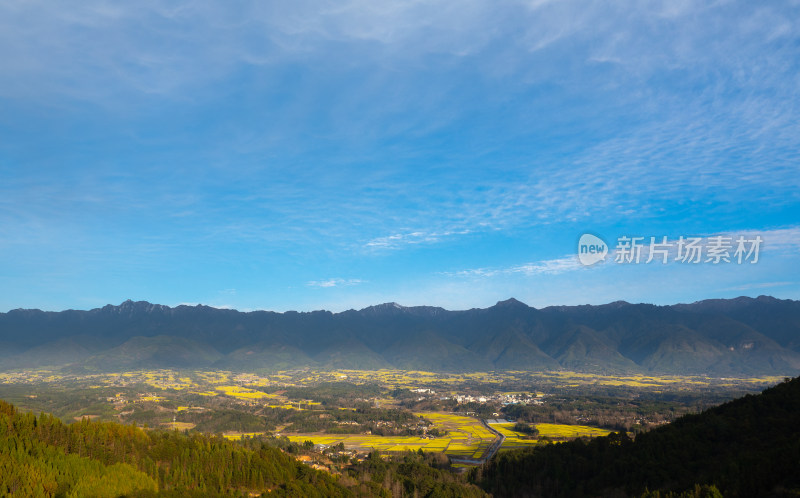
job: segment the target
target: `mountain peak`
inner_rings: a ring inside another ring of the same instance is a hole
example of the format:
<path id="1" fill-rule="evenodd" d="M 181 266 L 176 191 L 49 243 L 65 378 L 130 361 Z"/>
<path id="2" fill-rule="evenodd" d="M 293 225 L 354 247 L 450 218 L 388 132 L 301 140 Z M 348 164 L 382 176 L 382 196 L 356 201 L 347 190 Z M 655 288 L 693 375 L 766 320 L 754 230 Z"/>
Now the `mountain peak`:
<path id="1" fill-rule="evenodd" d="M 109 304 L 103 307 L 101 310 L 106 312 L 122 314 L 123 313 L 138 313 L 136 312 L 150 313 L 154 311 L 161 311 L 169 309 L 167 306 L 157 304 L 153 304 L 147 301 L 134 301 L 129 299 L 116 306 Z"/>
<path id="2" fill-rule="evenodd" d="M 386 303 L 370 306 L 361 310 L 361 312 L 372 313 L 378 313 L 397 312 L 406 310 L 405 307 L 395 302 Z"/>
<path id="3" fill-rule="evenodd" d="M 494 307 L 507 307 L 505 308 L 515 307 L 528 308 L 529 306 L 523 303 L 512 297 L 508 299 L 503 301 L 498 301 Z"/>

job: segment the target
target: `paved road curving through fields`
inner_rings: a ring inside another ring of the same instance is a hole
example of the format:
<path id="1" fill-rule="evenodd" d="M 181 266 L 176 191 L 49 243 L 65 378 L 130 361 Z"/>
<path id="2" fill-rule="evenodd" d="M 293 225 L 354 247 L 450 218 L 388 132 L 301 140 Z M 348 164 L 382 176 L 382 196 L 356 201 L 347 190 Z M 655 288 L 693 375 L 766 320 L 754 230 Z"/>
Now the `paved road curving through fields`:
<path id="1" fill-rule="evenodd" d="M 487 420 L 481 420 L 482 423 L 488 430 L 496 435 L 495 439 L 484 454 L 482 458 L 478 459 L 456 458 L 451 458 L 451 463 L 455 463 L 479 466 L 485 463 L 492 458 L 502 445 L 505 440 L 505 436 L 490 426 L 487 422 Z"/>

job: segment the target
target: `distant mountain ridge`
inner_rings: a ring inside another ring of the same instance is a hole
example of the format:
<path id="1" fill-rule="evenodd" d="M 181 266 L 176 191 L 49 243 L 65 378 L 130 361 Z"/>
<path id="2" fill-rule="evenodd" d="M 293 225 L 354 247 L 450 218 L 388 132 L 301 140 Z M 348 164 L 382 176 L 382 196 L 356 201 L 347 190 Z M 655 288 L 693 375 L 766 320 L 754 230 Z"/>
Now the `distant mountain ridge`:
<path id="1" fill-rule="evenodd" d="M 129 370 L 139 368 L 222 368 L 227 370 L 266 371 L 307 367 L 368 369 L 389 368 L 446 371 L 525 370 L 538 371 L 560 369 L 610 373 L 644 372 L 718 375 L 795 375 L 800 373 L 800 302 L 764 296 L 753 298 L 718 299 L 667 306 L 618 302 L 601 305 L 561 306 L 536 309 L 512 298 L 485 309 L 452 311 L 430 306 L 406 307 L 389 303 L 336 313 L 325 311 L 279 313 L 266 311 L 242 312 L 199 305 L 174 307 L 131 301 L 86 311 L 47 312 L 19 309 L 0 314 L 0 368 L 66 367 L 87 371 Z"/>

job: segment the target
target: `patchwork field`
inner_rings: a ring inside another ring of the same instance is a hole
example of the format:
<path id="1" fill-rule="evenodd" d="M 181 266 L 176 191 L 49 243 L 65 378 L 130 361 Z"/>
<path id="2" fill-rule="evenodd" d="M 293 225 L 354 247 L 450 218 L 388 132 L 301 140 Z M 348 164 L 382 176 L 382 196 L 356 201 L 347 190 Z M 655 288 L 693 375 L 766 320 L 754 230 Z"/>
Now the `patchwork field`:
<path id="1" fill-rule="evenodd" d="M 348 448 L 367 451 L 375 449 L 382 451 L 401 451 L 422 449 L 431 452 L 444 452 L 450 456 L 460 458 L 481 458 L 495 438 L 495 435 L 491 432 L 476 418 L 446 413 L 415 413 L 433 422 L 435 427 L 441 431 L 447 431 L 447 435 L 431 439 L 417 436 L 338 435 L 322 434 L 286 434 L 292 442 L 302 443 L 309 440 L 315 444 L 332 445 L 341 442 Z"/>
<path id="2" fill-rule="evenodd" d="M 495 435 L 490 431 L 476 418 L 446 413 L 418 413 L 434 423 L 437 428 L 447 430 L 447 435 L 433 439 L 428 439 L 416 436 L 335 435 L 325 434 L 287 434 L 290 440 L 301 444 L 307 441 L 328 446 L 342 442 L 346 448 L 367 451 L 374 449 L 387 452 L 424 449 L 422 451 L 443 452 L 455 458 L 479 459 L 483 457 L 491 444 L 495 439 Z M 491 428 L 506 436 L 501 451 L 544 443 L 538 438 L 543 437 L 556 441 L 582 437 L 595 437 L 610 434 L 609 430 L 583 425 L 549 424 L 536 424 L 540 437 L 531 437 L 525 434 L 513 431 L 514 423 L 505 422 L 490 424 Z M 225 434 L 233 440 L 242 434 Z"/>

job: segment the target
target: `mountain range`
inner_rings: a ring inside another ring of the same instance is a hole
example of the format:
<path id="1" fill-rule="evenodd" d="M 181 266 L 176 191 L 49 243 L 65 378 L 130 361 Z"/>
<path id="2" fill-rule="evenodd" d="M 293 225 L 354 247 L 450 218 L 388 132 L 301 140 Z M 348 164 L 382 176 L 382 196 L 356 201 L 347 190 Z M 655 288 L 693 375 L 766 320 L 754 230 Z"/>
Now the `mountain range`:
<path id="1" fill-rule="evenodd" d="M 407 307 L 389 303 L 336 313 L 325 311 L 301 312 L 237 311 L 200 305 L 171 307 L 133 300 L 86 311 L 72 310 L 57 312 L 23 309 L 0 313 L 0 370 L 55 366 L 77 372 L 133 370 L 143 368 L 210 368 L 240 371 L 272 371 L 307 367 L 366 369 L 394 368 L 435 371 L 546 370 L 564 369 L 603 373 L 632 373 L 695 374 L 720 376 L 793 375 L 800 373 L 800 302 L 764 296 L 712 300 L 666 306 L 617 302 L 603 305 L 559 306 L 536 309 L 511 298 L 488 308 L 452 311 L 430 306 Z"/>

